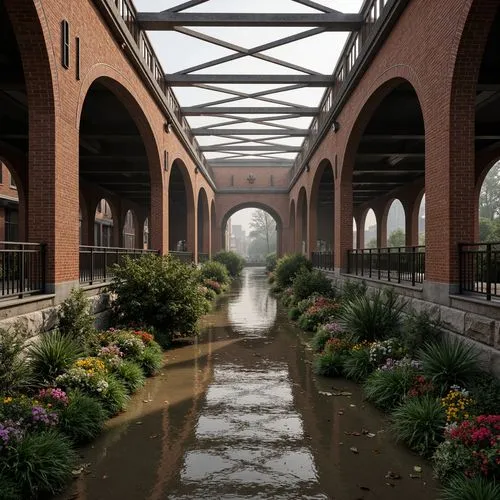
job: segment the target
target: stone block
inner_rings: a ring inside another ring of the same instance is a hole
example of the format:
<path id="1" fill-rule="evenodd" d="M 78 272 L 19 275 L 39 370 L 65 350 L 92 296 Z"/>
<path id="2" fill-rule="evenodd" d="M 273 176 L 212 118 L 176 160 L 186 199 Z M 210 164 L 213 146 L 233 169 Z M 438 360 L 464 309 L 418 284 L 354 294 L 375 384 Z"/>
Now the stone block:
<path id="1" fill-rule="evenodd" d="M 466 313 L 465 318 L 465 336 L 487 345 L 493 345 L 493 342 L 495 330 L 495 321 L 491 319 L 470 313 Z"/>
<path id="2" fill-rule="evenodd" d="M 94 322 L 94 326 L 99 330 L 105 330 L 110 327 L 111 311 L 107 310 L 102 312 L 95 314 Z"/>
<path id="3" fill-rule="evenodd" d="M 415 313 L 425 312 L 429 315 L 432 320 L 439 321 L 440 319 L 440 306 L 437 304 L 422 300 L 414 298 L 409 302 L 409 307 L 411 307 Z"/>
<path id="4" fill-rule="evenodd" d="M 465 331 L 465 312 L 457 309 L 451 308 L 445 306 L 441 306 L 440 311 L 440 318 L 444 328 L 463 335 Z"/>

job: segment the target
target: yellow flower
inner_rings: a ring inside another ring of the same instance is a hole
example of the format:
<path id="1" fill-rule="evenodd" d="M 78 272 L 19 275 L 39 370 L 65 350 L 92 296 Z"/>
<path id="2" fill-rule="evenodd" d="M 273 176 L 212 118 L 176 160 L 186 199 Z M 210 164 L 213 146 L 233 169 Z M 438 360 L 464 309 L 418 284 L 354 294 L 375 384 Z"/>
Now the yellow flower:
<path id="1" fill-rule="evenodd" d="M 13 398 L 11 397 L 6 397 L 3 399 L 3 403 L 6 404 L 10 404 L 13 400 Z"/>

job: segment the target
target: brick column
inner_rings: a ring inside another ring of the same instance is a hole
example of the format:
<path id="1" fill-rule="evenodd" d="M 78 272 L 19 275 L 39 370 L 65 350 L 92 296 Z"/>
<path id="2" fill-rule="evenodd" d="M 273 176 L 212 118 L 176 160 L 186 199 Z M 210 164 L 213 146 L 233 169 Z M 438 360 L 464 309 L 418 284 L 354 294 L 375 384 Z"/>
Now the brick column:
<path id="1" fill-rule="evenodd" d="M 334 242 L 334 252 L 335 268 L 336 272 L 345 272 L 347 269 L 347 251 L 352 248 L 353 238 L 353 209 L 352 176 L 346 175 L 342 181 L 337 181 L 335 185 L 335 196 L 334 196 L 336 220 Z"/>

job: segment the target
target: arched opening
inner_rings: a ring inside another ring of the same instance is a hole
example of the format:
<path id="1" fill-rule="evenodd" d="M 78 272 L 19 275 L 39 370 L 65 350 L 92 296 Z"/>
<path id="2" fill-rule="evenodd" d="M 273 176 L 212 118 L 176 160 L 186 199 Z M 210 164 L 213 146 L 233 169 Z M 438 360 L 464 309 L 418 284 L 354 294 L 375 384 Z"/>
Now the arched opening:
<path id="1" fill-rule="evenodd" d="M 129 209 L 126 213 L 122 233 L 122 242 L 124 248 L 130 249 L 137 248 L 141 248 L 140 243 L 136 243 L 136 218 L 133 212 Z"/>
<path id="2" fill-rule="evenodd" d="M 147 216 L 143 224 L 143 248 L 146 249 L 150 249 L 151 247 L 151 240 L 149 227 L 150 227 L 149 219 Z"/>
<path id="3" fill-rule="evenodd" d="M 310 235 L 316 252 L 327 253 L 331 253 L 333 249 L 334 229 L 334 175 L 333 168 L 330 161 L 325 159 L 320 164 L 316 173 L 311 193 L 310 212 Z"/>
<path id="4" fill-rule="evenodd" d="M 169 250 L 172 252 L 188 252 L 193 253 L 194 249 L 195 237 L 194 204 L 193 189 L 187 168 L 181 160 L 177 159 L 173 163 L 170 174 L 169 183 Z"/>
<path id="5" fill-rule="evenodd" d="M 234 207 L 223 216 L 221 228 L 223 248 L 237 252 L 245 258 L 249 263 L 264 264 L 266 255 L 275 252 L 281 256 L 282 228 L 282 221 L 277 212 L 267 205 L 259 203 L 245 203 Z"/>
<path id="6" fill-rule="evenodd" d="M 104 198 L 98 202 L 95 210 L 94 227 L 94 245 L 100 247 L 107 247 L 118 246 L 118 242 L 115 241 L 114 232 L 114 219 L 110 203 Z"/>
<path id="7" fill-rule="evenodd" d="M 420 201 L 418 209 L 418 244 L 421 246 L 425 246 L 425 217 L 425 192 Z"/>
<path id="8" fill-rule="evenodd" d="M 358 247 L 357 241 L 358 239 L 358 231 L 356 221 L 354 217 L 353 218 L 353 249 L 357 249 Z"/>
<path id="9" fill-rule="evenodd" d="M 23 186 L 16 182 L 16 178 L 15 174 L 9 167 L 7 163 L 2 161 L 0 156 L 0 241 L 16 242 L 17 241 L 25 241 L 25 226 L 24 213 L 25 215 L 24 191 Z"/>
<path id="10" fill-rule="evenodd" d="M 479 194 L 479 241 L 483 243 L 490 242 L 500 242 L 500 160 L 492 166 L 484 177 Z"/>
<path id="11" fill-rule="evenodd" d="M 307 255 L 308 251 L 308 217 L 307 196 L 306 191 L 304 187 L 302 187 L 299 192 L 297 204 L 297 216 L 296 220 L 297 228 L 296 233 L 297 239 L 296 250 L 301 253 Z"/>
<path id="12" fill-rule="evenodd" d="M 296 248 L 296 211 L 295 202 L 296 201 L 292 200 L 290 205 L 289 224 L 289 247 L 290 253 L 294 253 L 297 249 Z"/>
<path id="13" fill-rule="evenodd" d="M 399 199 L 394 199 L 390 204 L 386 219 L 387 247 L 402 247 L 406 246 L 406 238 L 405 234 L 406 228 L 406 214 L 403 205 Z"/>
<path id="14" fill-rule="evenodd" d="M 198 260 L 208 260 L 209 256 L 210 242 L 210 226 L 209 209 L 208 198 L 205 189 L 201 188 L 198 195 L 197 210 L 198 240 Z"/>
<path id="15" fill-rule="evenodd" d="M 364 248 L 377 248 L 378 244 L 377 235 L 377 220 L 373 209 L 369 209 L 365 215 L 364 226 Z"/>
<path id="16" fill-rule="evenodd" d="M 218 239 L 216 233 L 216 213 L 215 202 L 216 201 L 212 200 L 210 210 L 210 224 L 211 238 L 210 240 L 211 244 L 209 250 L 210 257 L 215 254 L 218 250 Z"/>

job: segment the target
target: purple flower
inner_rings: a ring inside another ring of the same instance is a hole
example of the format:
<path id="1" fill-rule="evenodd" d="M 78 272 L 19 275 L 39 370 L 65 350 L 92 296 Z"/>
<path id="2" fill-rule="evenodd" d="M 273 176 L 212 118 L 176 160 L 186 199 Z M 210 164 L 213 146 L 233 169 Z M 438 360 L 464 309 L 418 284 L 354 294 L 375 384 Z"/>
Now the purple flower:
<path id="1" fill-rule="evenodd" d="M 8 445 L 12 441 L 21 439 L 23 434 L 18 424 L 12 421 L 8 420 L 0 424 L 0 451 L 4 447 Z"/>
<path id="2" fill-rule="evenodd" d="M 47 412 L 46 409 L 40 406 L 33 406 L 32 409 L 32 421 L 35 423 L 41 423 L 48 426 L 55 426 L 58 422 L 58 415 L 53 412 Z"/>

